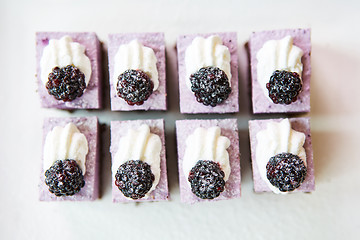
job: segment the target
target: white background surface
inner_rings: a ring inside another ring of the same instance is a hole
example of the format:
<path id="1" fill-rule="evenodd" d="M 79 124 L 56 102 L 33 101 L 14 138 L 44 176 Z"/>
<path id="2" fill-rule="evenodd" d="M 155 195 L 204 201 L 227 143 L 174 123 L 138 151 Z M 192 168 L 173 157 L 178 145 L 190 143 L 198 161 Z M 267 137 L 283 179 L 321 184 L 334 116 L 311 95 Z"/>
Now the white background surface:
<path id="1" fill-rule="evenodd" d="M 359 1 L 211 1 L 119 1 L 0 1 L 0 79 L 1 83 L 0 100 L 1 107 L 0 128 L 0 239 L 7 239 L 222 239 L 358 239 L 360 224 L 360 186 L 359 131 L 360 113 L 359 109 L 360 69 L 360 6 Z M 255 31 L 298 27 L 312 27 L 312 55 L 311 109 L 311 122 L 315 164 L 316 190 L 313 194 L 294 194 L 286 196 L 253 193 L 249 152 L 247 121 L 254 118 L 269 118 L 270 116 L 252 116 L 247 105 L 249 98 L 244 87 L 248 82 L 248 69 L 246 53 L 244 46 L 251 32 Z M 35 31 L 96 31 L 106 50 L 107 33 L 164 31 L 166 39 L 168 90 L 170 101 L 168 112 L 134 113 L 119 113 L 109 111 L 109 99 L 105 100 L 106 108 L 100 111 L 76 111 L 72 113 L 58 110 L 41 109 L 36 91 L 35 76 Z M 180 203 L 178 184 L 174 120 L 194 117 L 201 118 L 235 117 L 239 119 L 242 175 L 242 199 L 198 204 L 191 206 Z M 41 148 L 42 120 L 44 116 L 82 116 L 95 115 L 104 123 L 101 186 L 102 198 L 94 202 L 39 202 L 37 186 L 39 179 Z M 238 35 L 241 113 L 234 115 L 207 115 L 187 116 L 179 114 L 175 47 L 176 37 L 181 34 L 219 31 L 236 31 Z M 109 147 L 109 121 L 114 119 L 166 118 L 166 124 L 169 182 L 172 200 L 168 202 L 139 204 L 112 204 L 111 199 L 111 183 Z"/>

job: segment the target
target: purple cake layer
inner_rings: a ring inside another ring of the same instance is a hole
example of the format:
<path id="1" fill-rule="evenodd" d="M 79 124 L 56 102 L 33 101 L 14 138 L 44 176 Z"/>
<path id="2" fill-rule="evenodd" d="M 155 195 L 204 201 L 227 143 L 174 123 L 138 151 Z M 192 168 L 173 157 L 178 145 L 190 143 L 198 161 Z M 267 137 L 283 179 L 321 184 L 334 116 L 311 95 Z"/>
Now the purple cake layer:
<path id="1" fill-rule="evenodd" d="M 38 91 L 40 98 L 42 107 L 47 108 L 70 109 L 97 109 L 101 108 L 101 52 L 100 43 L 95 33 L 82 32 L 78 33 L 72 32 L 38 32 L 36 35 L 36 50 L 37 72 Z M 65 102 L 61 100 L 57 100 L 51 95 L 49 95 L 45 86 L 41 80 L 41 75 L 40 60 L 42 56 L 44 48 L 48 45 L 50 39 L 59 39 L 66 35 L 70 36 L 74 42 L 77 42 L 85 46 L 85 53 L 91 62 L 91 66 L 92 74 L 88 85 L 82 96 L 77 98 L 74 100 L 69 102 Z"/>
<path id="2" fill-rule="evenodd" d="M 179 80 L 180 111 L 182 113 L 194 114 L 199 113 L 231 113 L 239 111 L 239 105 L 238 98 L 239 100 L 238 81 L 238 66 L 237 43 L 237 37 L 236 33 L 232 32 L 227 32 L 225 33 L 216 33 L 202 34 L 184 35 L 180 36 L 177 41 L 178 62 Z M 197 102 L 195 97 L 193 93 L 186 85 L 186 77 L 185 56 L 185 52 L 187 48 L 192 42 L 195 37 L 199 36 L 204 37 L 208 37 L 213 35 L 217 35 L 223 40 L 223 45 L 227 46 L 230 52 L 231 56 L 231 72 L 232 76 L 231 81 L 231 85 L 232 91 L 227 100 L 226 100 L 221 104 L 214 107 L 206 106 L 201 103 Z"/>
<path id="3" fill-rule="evenodd" d="M 118 151 L 120 138 L 126 136 L 128 129 L 140 127 L 143 124 L 147 124 L 150 128 L 150 132 L 159 136 L 161 140 L 162 144 L 162 148 L 160 154 L 160 166 L 161 170 L 160 179 L 158 184 L 156 188 L 151 192 L 149 197 L 135 200 L 131 199 L 125 197 L 115 184 L 114 174 L 112 174 L 112 196 L 113 202 L 136 202 L 159 201 L 165 201 L 169 200 L 169 195 L 167 175 L 166 160 L 165 138 L 164 129 L 164 119 L 157 119 L 153 120 L 142 120 L 120 121 L 111 121 L 111 145 L 110 150 L 112 159 L 114 159 L 115 155 Z"/>
<path id="4" fill-rule="evenodd" d="M 197 202 L 223 200 L 228 199 L 239 198 L 241 194 L 241 184 L 240 161 L 239 138 L 238 136 L 237 119 L 223 119 L 215 120 L 180 120 L 176 121 L 176 127 L 177 143 L 178 155 L 179 177 L 180 193 L 182 202 L 192 204 Z M 185 153 L 187 137 L 193 133 L 197 127 L 202 127 L 207 128 L 217 126 L 221 128 L 221 135 L 230 139 L 230 147 L 227 149 L 229 156 L 231 171 L 228 181 L 226 183 L 224 192 L 221 193 L 220 196 L 212 200 L 206 200 L 198 198 L 195 194 L 193 194 L 188 183 L 187 177 L 183 173 L 183 158 Z"/>
<path id="5" fill-rule="evenodd" d="M 252 33 L 249 44 L 251 63 L 252 87 L 252 94 L 253 112 L 254 114 L 263 113 L 273 113 L 296 112 L 310 112 L 310 89 L 311 67 L 310 61 L 311 49 L 310 29 L 287 29 L 283 30 L 264 31 Z M 256 57 L 257 53 L 262 47 L 267 40 L 279 40 L 289 35 L 293 37 L 293 44 L 303 50 L 303 58 L 302 56 L 303 70 L 302 75 L 303 87 L 296 101 L 288 105 L 280 104 L 274 104 L 270 98 L 265 95 L 257 79 L 257 61 Z"/>
<path id="6" fill-rule="evenodd" d="M 315 190 L 315 179 L 314 172 L 313 155 L 311 139 L 310 124 L 310 118 L 290 118 L 291 126 L 294 130 L 305 133 L 306 138 L 304 146 L 306 152 L 307 170 L 307 175 L 304 181 L 299 188 L 298 188 L 292 192 L 310 192 Z M 272 192 L 265 182 L 261 177 L 259 171 L 256 161 L 256 155 L 257 141 L 256 136 L 258 132 L 266 128 L 268 123 L 273 121 L 278 122 L 284 119 L 271 119 L 267 120 L 253 120 L 249 121 L 249 125 L 251 152 L 253 173 L 254 189 L 255 192 Z"/>
<path id="7" fill-rule="evenodd" d="M 145 110 L 167 110 L 166 94 L 166 85 L 165 50 L 164 33 L 127 33 L 125 34 L 110 34 L 109 36 L 108 49 L 110 86 L 111 108 L 112 111 L 122 111 Z M 114 69 L 114 59 L 120 45 L 128 43 L 135 39 L 136 39 L 140 42 L 145 46 L 153 49 L 157 59 L 157 68 L 159 76 L 159 85 L 158 89 L 151 94 L 149 98 L 141 105 L 134 105 L 132 106 L 126 103 L 126 101 L 119 97 L 118 98 L 114 85 L 113 87 Z"/>
<path id="8" fill-rule="evenodd" d="M 47 135 L 55 126 L 61 126 L 63 127 L 70 122 L 76 125 L 79 131 L 85 135 L 88 142 L 89 151 L 86 157 L 86 164 L 85 162 L 86 172 L 84 176 L 85 185 L 78 193 L 72 196 L 66 196 L 58 197 L 53 194 L 49 191 L 47 186 L 44 182 L 45 178 L 44 174 L 47 169 L 43 169 L 43 162 L 41 166 L 41 171 L 39 188 L 40 192 L 39 199 L 42 201 L 91 201 L 96 200 L 99 196 L 99 142 L 98 144 L 99 135 L 98 122 L 97 117 L 82 117 L 78 118 L 47 118 L 44 120 L 43 131 L 43 146 Z"/>

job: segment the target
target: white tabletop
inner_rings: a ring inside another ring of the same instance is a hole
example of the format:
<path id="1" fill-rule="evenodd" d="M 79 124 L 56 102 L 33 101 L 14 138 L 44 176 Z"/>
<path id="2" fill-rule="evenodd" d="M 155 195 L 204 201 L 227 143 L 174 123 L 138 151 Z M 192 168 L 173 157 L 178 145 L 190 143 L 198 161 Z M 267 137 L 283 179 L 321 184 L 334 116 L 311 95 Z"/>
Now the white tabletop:
<path id="1" fill-rule="evenodd" d="M 173 1 L 107 1 L 39 0 L 18 2 L 20 1 L 0 1 L 0 77 L 1 85 L 0 102 L 1 106 L 0 129 L 0 239 L 216 239 L 340 239 L 358 239 L 360 207 L 360 158 L 358 154 L 360 134 L 360 103 L 359 99 L 360 79 L 360 13 L 359 1 L 240 1 Z M 254 116 L 249 113 L 249 96 L 245 87 L 249 82 L 247 55 L 244 45 L 253 31 L 300 27 L 312 29 L 312 47 L 311 113 L 299 115 L 311 117 L 312 135 L 315 167 L 316 191 L 310 194 L 291 194 L 286 196 L 254 193 L 249 155 L 248 120 L 271 117 L 266 115 Z M 41 109 L 36 91 L 35 72 L 35 31 L 96 31 L 106 50 L 107 34 L 122 32 L 164 32 L 166 40 L 168 93 L 170 99 L 169 112 L 140 112 L 122 113 L 110 111 L 108 99 L 105 103 L 105 109 L 93 111 L 80 110 L 72 112 L 50 109 Z M 197 204 L 191 206 L 180 203 L 177 167 L 175 132 L 175 119 L 200 118 L 214 118 L 237 117 L 239 121 L 241 154 L 242 194 L 241 199 Z M 47 116 L 91 116 L 99 116 L 100 122 L 104 124 L 102 137 L 101 198 L 94 202 L 38 202 L 38 190 L 42 145 L 42 119 Z M 238 34 L 240 87 L 241 101 L 240 113 L 233 115 L 183 115 L 179 114 L 175 43 L 178 35 L 192 33 L 221 32 L 235 30 Z M 109 120 L 140 119 L 146 118 L 165 118 L 166 124 L 169 182 L 171 201 L 167 202 L 135 204 L 112 204 L 111 199 L 111 182 L 109 144 Z"/>

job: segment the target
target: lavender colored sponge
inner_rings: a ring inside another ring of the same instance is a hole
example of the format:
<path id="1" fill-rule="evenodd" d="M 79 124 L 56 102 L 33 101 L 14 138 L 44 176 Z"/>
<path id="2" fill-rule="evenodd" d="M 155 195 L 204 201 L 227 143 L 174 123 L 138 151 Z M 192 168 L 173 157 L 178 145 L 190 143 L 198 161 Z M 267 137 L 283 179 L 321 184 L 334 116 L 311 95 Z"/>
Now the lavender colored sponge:
<path id="1" fill-rule="evenodd" d="M 191 204 L 203 201 L 212 201 L 239 198 L 241 193 L 241 187 L 240 158 L 239 141 L 237 123 L 237 119 L 223 119 L 215 120 L 180 120 L 176 121 L 176 127 L 177 143 L 178 155 L 179 177 L 180 193 L 182 202 Z M 201 127 L 207 128 L 217 126 L 221 128 L 221 135 L 230 139 L 230 147 L 227 149 L 229 156 L 231 171 L 229 178 L 225 185 L 225 190 L 220 195 L 220 196 L 212 200 L 206 200 L 198 198 L 195 194 L 193 194 L 187 180 L 187 176 L 184 175 L 183 170 L 183 162 L 186 146 L 186 138 L 194 132 L 196 128 Z"/>
<path id="2" fill-rule="evenodd" d="M 39 189 L 39 199 L 42 201 L 91 201 L 96 200 L 99 196 L 99 145 L 98 141 L 99 135 L 98 122 L 97 117 L 78 117 L 76 118 L 45 118 L 43 126 L 43 146 L 47 135 L 54 127 L 59 126 L 65 127 L 64 126 L 69 123 L 72 123 L 76 125 L 80 132 L 84 134 L 88 142 L 89 151 L 86 157 L 86 161 L 85 165 L 86 169 L 86 172 L 84 176 L 85 185 L 79 192 L 72 196 L 64 196 L 58 197 L 51 193 L 45 183 L 45 176 L 44 174 L 47 169 L 43 169 L 43 163 L 41 166 L 41 171 Z"/>
<path id="3" fill-rule="evenodd" d="M 310 192 L 315 190 L 315 182 L 314 171 L 313 154 L 311 141 L 310 122 L 310 118 L 290 118 L 291 126 L 294 130 L 305 133 L 306 138 L 304 146 L 306 153 L 307 169 L 307 173 L 306 177 L 304 181 L 299 188 L 296 189 L 292 192 Z M 284 119 L 271 119 L 267 120 L 253 120 L 249 121 L 250 142 L 251 148 L 251 153 L 253 173 L 254 189 L 255 192 L 272 192 L 265 182 L 261 177 L 259 171 L 256 161 L 257 161 L 256 157 L 257 141 L 256 136 L 259 131 L 266 129 L 268 123 L 273 121 L 278 122 Z"/>
<path id="4" fill-rule="evenodd" d="M 166 88 L 166 80 L 165 57 L 165 50 L 164 33 L 127 33 L 125 34 L 110 34 L 109 37 L 108 49 L 109 67 L 109 77 L 111 104 L 111 110 L 114 111 L 153 110 L 167 110 L 166 95 L 167 97 Z M 115 88 L 113 84 L 114 74 L 114 59 L 120 45 L 128 43 L 136 39 L 145 46 L 153 49 L 157 60 L 157 64 L 156 64 L 159 76 L 159 85 L 158 89 L 151 94 L 149 98 L 141 105 L 136 105 L 130 106 L 126 101 L 119 97 L 117 95 Z"/>
<path id="5" fill-rule="evenodd" d="M 179 36 L 177 42 L 178 61 L 179 81 L 180 108 L 180 112 L 183 113 L 195 114 L 198 113 L 231 113 L 239 111 L 239 104 L 238 100 L 239 96 L 238 87 L 238 66 L 237 43 L 237 38 L 236 33 L 232 32 L 228 32 L 226 33 L 198 34 L 186 35 Z M 186 85 L 186 81 L 185 52 L 187 48 L 192 42 L 194 38 L 199 36 L 204 37 L 208 37 L 214 35 L 218 35 L 222 40 L 224 45 L 229 49 L 231 56 L 231 87 L 232 90 L 227 100 L 220 104 L 214 107 L 206 106 L 201 103 L 197 102 L 195 97 L 193 93 Z"/>
<path id="6" fill-rule="evenodd" d="M 101 108 L 101 54 L 100 43 L 95 33 L 81 32 L 38 32 L 36 35 L 36 50 L 37 72 L 37 77 L 38 91 L 42 107 L 47 108 L 70 109 L 97 109 Z M 85 47 L 85 54 L 90 59 L 92 74 L 89 83 L 82 96 L 77 98 L 73 101 L 65 102 L 61 100 L 56 100 L 52 95 L 48 94 L 47 90 L 41 79 L 41 73 L 40 62 L 44 49 L 48 44 L 50 39 L 59 39 L 66 35 L 70 36 L 74 42 L 78 42 Z"/>
<path id="7" fill-rule="evenodd" d="M 310 61 L 311 49 L 310 29 L 286 29 L 284 30 L 279 30 L 256 32 L 252 33 L 249 42 L 252 83 L 252 96 L 253 112 L 254 114 L 263 113 L 281 113 L 310 112 L 310 89 L 311 67 Z M 257 79 L 257 64 L 258 62 L 256 57 L 257 53 L 268 40 L 279 40 L 289 35 L 293 37 L 293 44 L 303 50 L 303 55 L 302 59 L 303 67 L 302 77 L 303 85 L 302 89 L 296 101 L 288 105 L 273 103 L 269 97 L 265 95 Z"/>
<path id="8" fill-rule="evenodd" d="M 143 198 L 135 200 L 127 198 L 122 193 L 115 184 L 114 172 L 112 175 L 112 196 L 113 202 L 136 202 L 159 201 L 167 201 L 169 198 L 168 182 L 167 178 L 166 159 L 165 141 L 164 126 L 164 119 L 158 119 L 156 120 L 142 120 L 120 121 L 111 121 L 111 145 L 110 150 L 112 159 L 114 159 L 115 155 L 118 151 L 120 138 L 125 136 L 129 129 L 133 128 L 137 129 L 143 124 L 147 124 L 150 128 L 150 132 L 159 136 L 161 140 L 162 144 L 160 155 L 160 170 L 161 168 L 160 178 L 159 182 L 157 186 L 150 194 L 148 198 Z"/>

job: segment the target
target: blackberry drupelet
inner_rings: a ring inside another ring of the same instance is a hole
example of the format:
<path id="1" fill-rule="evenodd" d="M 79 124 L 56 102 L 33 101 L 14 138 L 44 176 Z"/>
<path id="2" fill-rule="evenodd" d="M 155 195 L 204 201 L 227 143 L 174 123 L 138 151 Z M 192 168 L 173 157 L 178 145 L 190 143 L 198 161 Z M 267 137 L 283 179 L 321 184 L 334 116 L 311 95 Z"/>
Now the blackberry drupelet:
<path id="1" fill-rule="evenodd" d="M 64 160 L 57 160 L 45 173 L 45 178 L 46 176 L 45 183 L 49 187 L 49 191 L 57 196 L 70 196 L 78 193 L 85 184 L 84 178 L 82 172 L 82 171 L 78 165 L 75 160 L 68 159 Z"/>
<path id="2" fill-rule="evenodd" d="M 266 84 L 266 88 L 267 88 L 269 92 L 269 96 L 275 104 L 290 104 L 296 101 L 299 94 L 302 88 L 302 82 L 298 73 L 294 72 L 290 72 L 283 70 L 281 71 L 277 70 L 271 75 L 269 83 Z"/>
<path id="3" fill-rule="evenodd" d="M 276 187 L 282 192 L 287 192 L 292 191 L 299 187 L 305 179 L 307 172 L 306 167 L 302 159 L 299 158 L 299 156 L 289 153 L 280 153 L 270 158 L 270 159 L 266 166 L 267 173 L 267 177 L 271 184 Z"/>
<path id="4" fill-rule="evenodd" d="M 154 85 L 149 76 L 144 72 L 140 70 L 134 70 L 130 69 L 119 75 L 118 79 L 117 88 L 117 95 L 122 98 L 130 105 L 142 105 L 150 96 L 152 94 Z"/>
<path id="5" fill-rule="evenodd" d="M 72 65 L 68 65 L 61 68 L 56 66 L 49 75 L 48 80 L 46 84 L 46 88 L 49 94 L 54 96 L 56 100 L 71 101 L 82 95 L 86 87 L 85 79 L 85 75 L 76 67 Z"/>
<path id="6" fill-rule="evenodd" d="M 217 197 L 224 191 L 225 183 L 224 178 L 225 174 L 221 169 L 219 164 L 213 161 L 205 160 L 199 160 L 196 164 L 191 170 L 188 177 L 188 181 L 190 182 L 192 192 L 198 197 L 202 199 L 213 199 Z"/>
<path id="7" fill-rule="evenodd" d="M 120 165 L 115 176 L 115 184 L 123 194 L 127 197 L 134 199 L 139 199 L 145 196 L 146 193 L 151 189 L 153 182 L 155 178 L 151 170 L 150 165 L 140 160 L 130 160 Z"/>
<path id="8" fill-rule="evenodd" d="M 203 67 L 195 73 L 190 76 L 191 90 L 193 91 L 197 101 L 207 106 L 209 105 L 213 107 L 220 104 L 228 98 L 231 92 L 231 88 L 229 84 L 228 78 L 224 71 L 216 67 Z"/>

